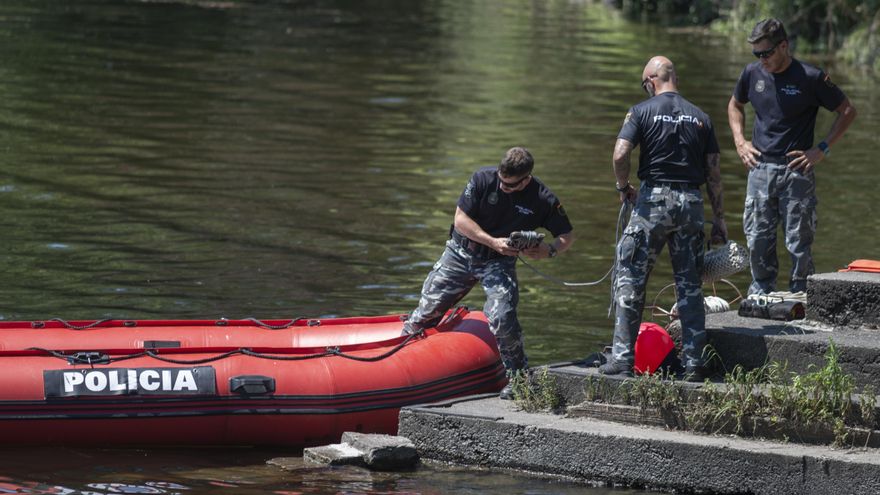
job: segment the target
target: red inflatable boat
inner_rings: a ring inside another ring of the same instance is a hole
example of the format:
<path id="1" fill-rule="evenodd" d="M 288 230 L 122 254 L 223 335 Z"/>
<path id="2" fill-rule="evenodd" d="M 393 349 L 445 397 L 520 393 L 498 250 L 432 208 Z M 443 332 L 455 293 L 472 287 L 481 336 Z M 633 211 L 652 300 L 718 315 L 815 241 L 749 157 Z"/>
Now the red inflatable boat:
<path id="1" fill-rule="evenodd" d="M 449 313 L 442 323 L 420 335 L 401 337 L 401 316 L 326 319 L 182 321 L 94 321 L 0 322 L 0 443 L 11 445 L 267 445 L 302 446 L 338 442 L 344 430 L 396 434 L 399 407 L 500 390 L 506 381 L 495 342 L 483 314 L 460 308 Z"/>

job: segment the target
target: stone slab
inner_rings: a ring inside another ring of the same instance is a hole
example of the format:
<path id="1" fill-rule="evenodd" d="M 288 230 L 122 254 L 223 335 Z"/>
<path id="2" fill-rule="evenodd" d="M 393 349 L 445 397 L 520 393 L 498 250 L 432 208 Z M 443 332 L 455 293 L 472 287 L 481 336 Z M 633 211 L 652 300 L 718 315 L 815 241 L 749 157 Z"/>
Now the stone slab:
<path id="1" fill-rule="evenodd" d="M 857 272 L 820 273 L 809 277 L 807 287 L 807 318 L 813 320 L 835 326 L 866 326 L 876 330 L 880 325 L 880 274 Z"/>
<path id="2" fill-rule="evenodd" d="M 493 396 L 473 399 L 458 399 L 428 406 L 407 407 L 401 410 L 399 433 L 413 441 L 424 458 L 469 465 L 514 469 L 569 477 L 585 481 L 597 481 L 667 491 L 702 492 L 723 494 L 750 493 L 761 495 L 793 494 L 862 494 L 880 492 L 880 454 L 875 450 L 836 450 L 832 448 L 703 435 L 589 419 L 518 411 L 514 403 Z"/>
<path id="3" fill-rule="evenodd" d="M 409 439 L 399 436 L 379 434 L 366 434 L 355 432 L 343 432 L 342 441 L 361 452 L 363 460 L 369 468 L 379 470 L 398 470 L 412 468 L 419 462 L 419 455 L 414 445 Z"/>
<path id="4" fill-rule="evenodd" d="M 303 449 L 303 457 L 306 461 L 317 464 L 333 466 L 346 465 L 365 466 L 366 464 L 362 451 L 346 443 L 343 443 Z"/>

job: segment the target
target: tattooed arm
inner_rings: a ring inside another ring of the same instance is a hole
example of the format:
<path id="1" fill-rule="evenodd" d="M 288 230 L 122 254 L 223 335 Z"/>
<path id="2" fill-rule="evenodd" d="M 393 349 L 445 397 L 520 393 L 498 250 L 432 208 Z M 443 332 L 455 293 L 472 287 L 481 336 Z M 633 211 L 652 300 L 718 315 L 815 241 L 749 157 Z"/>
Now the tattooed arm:
<path id="1" fill-rule="evenodd" d="M 634 148 L 633 144 L 627 140 L 618 138 L 613 153 L 613 170 L 615 175 L 617 188 L 620 192 L 620 197 L 621 203 L 628 199 L 634 204 L 637 197 L 637 190 L 629 184 L 629 177 L 631 158 L 631 153 Z M 626 186 L 625 190 L 621 191 L 619 190 Z"/>
<path id="2" fill-rule="evenodd" d="M 721 180 L 720 161 L 720 153 L 711 153 L 706 155 L 705 165 L 706 164 L 705 174 L 707 179 L 707 192 L 713 213 L 713 225 L 711 235 L 711 241 L 713 244 L 718 243 L 725 243 L 728 238 L 727 228 L 724 220 L 723 201 L 723 188 Z"/>

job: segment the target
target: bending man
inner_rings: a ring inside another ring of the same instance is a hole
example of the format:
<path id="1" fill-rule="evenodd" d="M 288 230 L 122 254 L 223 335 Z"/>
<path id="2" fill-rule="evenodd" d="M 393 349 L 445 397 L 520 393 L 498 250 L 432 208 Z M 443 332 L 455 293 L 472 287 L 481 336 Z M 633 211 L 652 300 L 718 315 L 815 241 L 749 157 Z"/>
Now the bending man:
<path id="1" fill-rule="evenodd" d="M 424 282 L 419 304 L 404 324 L 404 333 L 413 333 L 436 325 L 447 311 L 464 297 L 479 280 L 487 296 L 484 311 L 497 341 L 502 361 L 509 377 L 528 366 L 523 343 L 522 329 L 517 318 L 519 292 L 515 267 L 518 251 L 508 246 L 507 239 L 513 231 L 530 231 L 543 226 L 556 237 L 552 243 L 543 243 L 521 252 L 534 259 L 551 258 L 568 249 L 574 241 L 571 225 L 558 199 L 539 179 L 531 175 L 534 164 L 532 156 L 526 148 L 516 147 L 509 150 L 498 166 L 482 168 L 474 173 L 458 200 L 451 236 L 441 257 Z M 512 388 L 510 384 L 499 394 L 502 399 L 512 399 Z"/>

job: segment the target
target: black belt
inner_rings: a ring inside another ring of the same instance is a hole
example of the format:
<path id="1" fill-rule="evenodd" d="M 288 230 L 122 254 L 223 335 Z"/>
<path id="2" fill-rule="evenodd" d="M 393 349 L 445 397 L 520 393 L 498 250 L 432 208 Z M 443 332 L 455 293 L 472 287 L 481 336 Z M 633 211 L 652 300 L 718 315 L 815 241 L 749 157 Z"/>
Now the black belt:
<path id="1" fill-rule="evenodd" d="M 646 187 L 668 187 L 672 189 L 699 189 L 701 184 L 698 183 L 688 182 L 656 181 L 645 181 Z"/>
<path id="2" fill-rule="evenodd" d="M 761 155 L 761 156 L 756 159 L 759 162 L 778 164 L 783 165 L 787 165 L 791 161 L 792 157 L 783 156 Z"/>
<path id="3" fill-rule="evenodd" d="M 473 256 L 485 259 L 493 259 L 503 257 L 501 254 L 484 245 L 474 241 L 459 233 L 455 229 L 451 229 L 451 238 L 458 244 Z"/>

